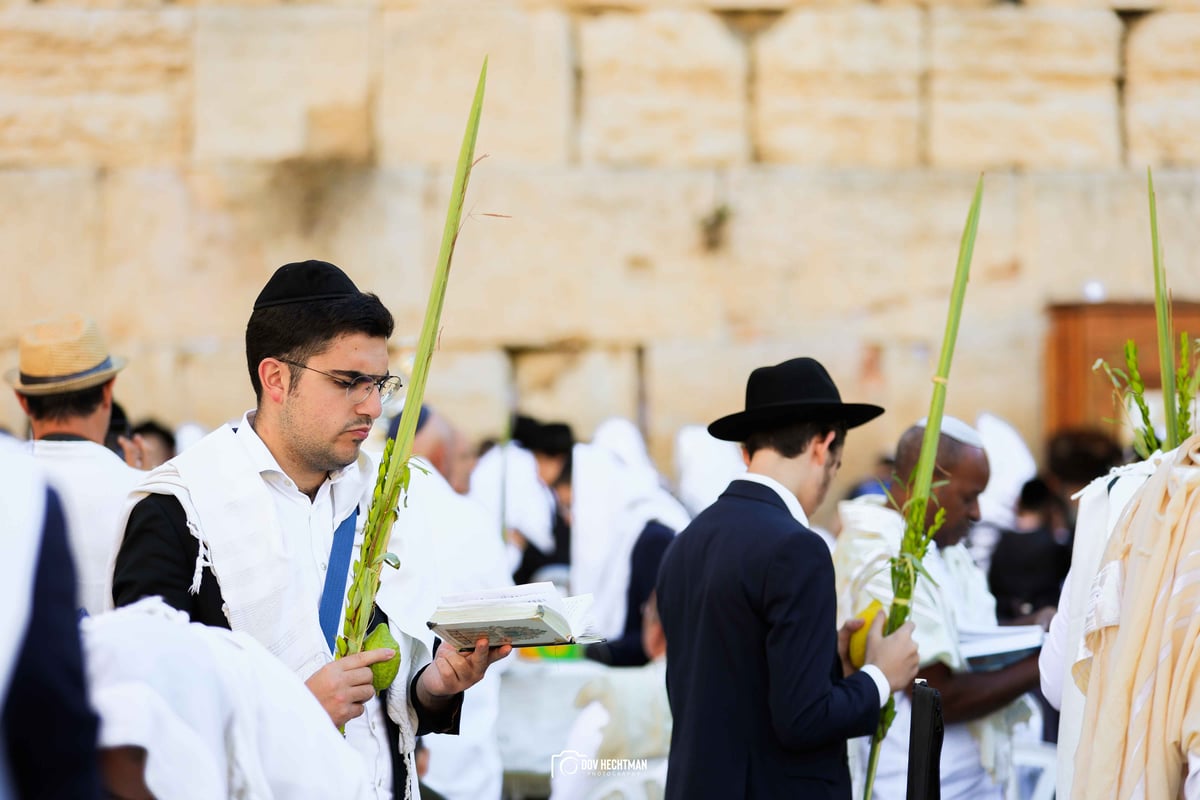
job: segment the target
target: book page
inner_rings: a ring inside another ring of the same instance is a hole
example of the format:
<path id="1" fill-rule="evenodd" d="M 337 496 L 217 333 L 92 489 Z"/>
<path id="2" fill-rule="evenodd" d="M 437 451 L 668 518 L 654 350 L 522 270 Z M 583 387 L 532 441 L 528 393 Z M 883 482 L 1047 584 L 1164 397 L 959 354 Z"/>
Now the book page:
<path id="1" fill-rule="evenodd" d="M 959 637 L 960 651 L 965 658 L 1020 651 L 1040 647 L 1046 634 L 1039 625 L 1020 625 L 1018 626 L 1000 626 L 985 628 L 959 628 Z"/>
<path id="2" fill-rule="evenodd" d="M 585 644 L 604 641 L 603 637 L 599 635 L 591 610 L 593 603 L 593 595 L 589 593 L 564 599 L 565 617 L 569 624 L 576 643 Z"/>
<path id="3" fill-rule="evenodd" d="M 547 581 L 480 591 L 456 594 L 443 597 L 439 603 L 438 610 L 478 606 L 530 604 L 549 607 L 566 616 L 564 605 L 561 596 L 553 583 Z"/>

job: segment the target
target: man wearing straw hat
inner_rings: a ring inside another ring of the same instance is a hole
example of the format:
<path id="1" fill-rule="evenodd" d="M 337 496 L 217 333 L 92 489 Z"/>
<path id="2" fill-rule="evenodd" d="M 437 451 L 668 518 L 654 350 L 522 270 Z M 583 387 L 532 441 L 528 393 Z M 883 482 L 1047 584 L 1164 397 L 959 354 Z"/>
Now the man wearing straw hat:
<path id="1" fill-rule="evenodd" d="M 480 680 L 490 662 L 507 654 L 508 646 L 489 653 L 486 642 L 467 655 L 445 645 L 433 653 L 433 637 L 425 624 L 437 603 L 432 564 L 421 563 L 427 550 L 414 540 L 431 530 L 417 509 L 401 506 L 390 548 L 402 562 L 399 570 L 384 568 L 374 616 L 387 623 L 399 645 L 400 670 L 391 686 L 377 698 L 369 667 L 397 654 L 383 647 L 332 660 L 334 642 L 343 618 L 348 576 L 372 499 L 377 467 L 360 449 L 384 403 L 399 387 L 399 378 L 388 374 L 388 342 L 394 319 L 376 295 L 362 292 L 340 268 L 318 260 L 280 266 L 257 297 L 245 332 L 247 366 L 258 403 L 236 426 L 223 426 L 149 474 L 135 492 L 114 566 L 111 596 L 119 607 L 156 594 L 197 622 L 249 633 L 305 682 L 363 760 L 375 800 L 418 796 L 413 751 L 418 734 L 457 731 L 463 691 Z"/>
<path id="2" fill-rule="evenodd" d="M 826 544 L 808 526 L 808 516 L 820 505 L 839 466 L 846 430 L 876 418 L 884 409 L 872 405 L 844 403 L 827 371 L 812 358 L 798 358 L 754 370 L 747 383 L 745 410 L 716 420 L 708 429 L 715 438 L 742 443 L 749 469 L 679 535 L 666 553 L 657 584 L 658 608 L 668 642 L 667 685 L 674 722 L 666 788 L 667 798 L 762 798 L 795 797 L 847 800 L 851 792 L 845 741 L 873 732 L 890 693 L 908 686 L 917 671 L 917 653 L 908 624 L 885 639 L 880 617 L 869 632 L 864 669 L 853 671 L 846 653 L 849 635 L 861 622 L 837 631 L 833 564 Z"/>
<path id="3" fill-rule="evenodd" d="M 115 376 L 125 365 L 125 360 L 110 353 L 94 321 L 74 314 L 33 324 L 18 337 L 19 366 L 7 372 L 4 378 L 15 390 L 18 401 L 29 418 L 33 436 L 32 451 L 64 501 L 72 552 L 78 572 L 78 602 L 90 614 L 100 613 L 106 606 L 107 569 L 127 496 L 144 474 L 125 463 L 103 444 L 110 424 Z M 141 452 L 137 443 L 124 440 L 127 457 L 136 466 Z"/>

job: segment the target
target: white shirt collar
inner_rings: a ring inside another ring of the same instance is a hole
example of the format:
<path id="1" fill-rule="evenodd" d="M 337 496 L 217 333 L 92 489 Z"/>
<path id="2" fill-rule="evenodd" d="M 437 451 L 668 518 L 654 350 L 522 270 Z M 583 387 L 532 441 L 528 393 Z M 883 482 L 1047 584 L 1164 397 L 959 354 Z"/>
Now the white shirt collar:
<path id="1" fill-rule="evenodd" d="M 776 480 L 766 475 L 751 472 L 747 472 L 735 479 L 758 483 L 771 489 L 781 498 L 788 510 L 795 519 L 806 527 L 810 527 L 808 517 L 796 496 Z"/>
<path id="2" fill-rule="evenodd" d="M 293 481 L 282 469 L 265 443 L 253 428 L 252 422 L 256 411 L 252 409 L 245 413 L 235 432 L 236 437 L 242 445 L 251 464 L 268 482 L 277 486 L 281 485 L 291 491 L 299 492 Z M 365 474 L 355 463 L 347 467 L 330 471 L 325 483 L 334 491 L 336 513 L 342 518 L 358 503 L 358 496 L 363 491 L 364 483 L 360 480 L 348 480 L 347 485 L 335 490 L 344 479 L 359 478 Z"/>

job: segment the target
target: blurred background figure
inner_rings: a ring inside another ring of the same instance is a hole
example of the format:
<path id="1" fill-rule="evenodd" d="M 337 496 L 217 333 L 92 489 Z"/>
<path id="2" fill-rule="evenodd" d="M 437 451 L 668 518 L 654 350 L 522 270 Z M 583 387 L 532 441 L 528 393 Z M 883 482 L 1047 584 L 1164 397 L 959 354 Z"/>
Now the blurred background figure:
<path id="1" fill-rule="evenodd" d="M 1122 448 L 1110 433 L 1096 428 L 1078 428 L 1061 431 L 1051 436 L 1046 442 L 1045 459 L 1046 468 L 1044 478 L 1051 489 L 1060 497 L 1068 500 L 1096 478 L 1123 464 L 1128 460 Z M 1068 528 L 1073 531 L 1075 522 L 1074 504 L 1069 504 Z"/>
<path id="2" fill-rule="evenodd" d="M 637 455 L 641 438 L 631 424 L 612 423 L 607 438 L 612 448 L 576 441 L 570 427 L 563 423 L 546 423 L 528 427 L 524 443 L 534 455 L 540 480 L 554 492 L 557 510 L 555 534 L 560 558 L 563 542 L 567 542 L 570 594 L 593 593 L 592 612 L 600 632 L 608 641 L 605 646 L 589 648 L 588 656 L 610 663 L 634 666 L 645 663 L 647 657 L 640 644 L 640 611 L 654 584 L 663 553 L 676 533 L 691 521 L 688 512 L 663 488 L 657 472 Z M 523 576 L 519 571 L 516 579 L 519 584 Z"/>
<path id="3" fill-rule="evenodd" d="M 448 418 L 424 404 L 419 413 L 412 451 L 426 470 L 413 469 L 407 503 L 428 520 L 430 534 L 419 542 L 408 538 L 410 544 L 430 547 L 436 569 L 436 591 L 438 596 L 500 588 L 513 583 L 506 564 L 502 532 L 480 503 L 456 491 L 445 475 L 461 467 L 458 444 L 461 437 Z M 422 790 L 452 800 L 499 800 L 504 774 L 497 736 L 502 672 L 509 666 L 507 661 L 495 665 L 463 698 L 458 735 L 429 734 L 422 739 L 428 759 Z M 397 414 L 390 427 L 389 436 L 395 436 L 401 418 Z"/>
<path id="4" fill-rule="evenodd" d="M 520 575 L 527 548 L 531 547 L 539 554 L 553 554 L 557 549 L 553 531 L 555 508 L 552 492 L 539 480 L 536 460 L 531 452 L 521 445 L 518 434 L 528 436 L 528 431 L 539 423 L 530 418 L 518 416 L 513 421 L 513 440 L 496 444 L 480 456 L 470 476 L 468 496 L 483 506 L 496 530 L 506 538 L 506 564 L 510 573 Z"/>
<path id="5" fill-rule="evenodd" d="M 141 437 L 145 456 L 144 469 L 152 469 L 173 458 L 176 453 L 176 439 L 174 433 L 155 419 L 147 419 L 132 427 L 132 434 Z"/>
<path id="6" fill-rule="evenodd" d="M 1063 581 L 1070 566 L 1070 546 L 1069 511 L 1066 501 L 1051 490 L 1049 484 L 1041 478 L 1034 478 L 1024 485 L 1019 498 L 1013 528 L 1002 531 L 993 553 L 988 574 L 989 587 L 996 600 L 997 615 L 1001 623 L 1024 617 L 1043 607 L 1056 606 Z"/>
<path id="7" fill-rule="evenodd" d="M 746 466 L 741 450 L 737 444 L 719 440 L 711 436 L 704 425 L 689 425 L 681 428 L 676 435 L 676 447 L 675 456 L 678 475 L 679 498 L 689 514 L 693 517 L 712 504 L 736 477 L 745 472 Z"/>
<path id="8" fill-rule="evenodd" d="M 887 496 L 892 484 L 895 460 L 889 455 L 879 456 L 872 473 L 851 487 L 844 499 L 851 500 L 867 495 Z"/>
<path id="9" fill-rule="evenodd" d="M 183 451 L 200 440 L 208 433 L 208 429 L 198 423 L 192 422 L 186 422 L 178 426 L 175 432 L 175 453 L 177 454 Z"/>
<path id="10" fill-rule="evenodd" d="M 650 599 L 664 553 L 676 534 L 690 523 L 691 516 L 683 506 L 665 487 L 665 481 L 650 462 L 643 437 L 631 421 L 620 418 L 610 418 L 598 427 L 592 442 L 593 446 L 612 453 L 623 467 L 633 493 L 628 513 L 644 523 L 630 553 L 628 585 L 625 602 L 626 614 L 624 627 L 620 636 L 605 642 L 587 646 L 586 654 L 589 658 L 615 666 L 642 666 L 654 656 L 645 649 L 642 625 L 643 611 Z"/>
<path id="11" fill-rule="evenodd" d="M 1037 474 L 1037 466 L 1032 452 L 1018 431 L 1006 421 L 991 413 L 983 412 L 978 415 L 975 427 L 984 444 L 991 469 L 991 479 L 979 498 L 980 520 L 971 528 L 966 546 L 976 564 L 987 574 L 992 554 L 1003 530 L 1013 530 L 1016 520 L 1016 507 L 1023 486 Z"/>

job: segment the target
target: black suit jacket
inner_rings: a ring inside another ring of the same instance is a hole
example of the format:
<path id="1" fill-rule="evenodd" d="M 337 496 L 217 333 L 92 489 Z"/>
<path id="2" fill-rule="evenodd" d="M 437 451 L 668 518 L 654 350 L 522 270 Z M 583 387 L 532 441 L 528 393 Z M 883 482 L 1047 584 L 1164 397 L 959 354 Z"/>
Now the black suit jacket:
<path id="1" fill-rule="evenodd" d="M 828 548 L 818 536 L 795 520 L 772 488 L 739 479 L 679 535 L 666 553 L 657 584 L 658 609 L 667 638 L 667 685 L 674 722 L 666 788 L 667 798 L 774 798 L 849 799 L 851 793 L 846 751 L 846 739 L 872 733 L 879 718 L 880 698 L 872 678 L 860 672 L 843 679 L 837 649 L 834 573 Z"/>

